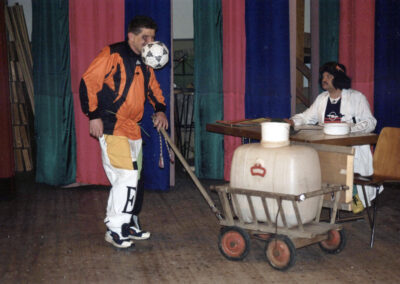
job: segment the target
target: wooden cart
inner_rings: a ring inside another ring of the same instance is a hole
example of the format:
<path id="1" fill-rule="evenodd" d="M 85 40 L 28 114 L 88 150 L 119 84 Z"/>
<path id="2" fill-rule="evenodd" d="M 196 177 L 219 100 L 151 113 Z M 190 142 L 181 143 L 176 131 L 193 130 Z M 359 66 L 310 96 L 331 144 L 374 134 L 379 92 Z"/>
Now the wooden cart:
<path id="1" fill-rule="evenodd" d="M 323 251 L 333 254 L 337 254 L 345 247 L 346 241 L 345 233 L 341 225 L 335 224 L 335 220 L 340 193 L 349 188 L 348 186 L 324 184 L 322 188 L 318 190 L 298 195 L 284 194 L 244 189 L 233 188 L 228 185 L 212 186 L 211 189 L 217 191 L 222 205 L 223 213 L 217 208 L 206 190 L 195 175 L 188 164 L 165 130 L 161 129 L 162 134 L 175 153 L 216 216 L 222 226 L 218 245 L 222 254 L 229 260 L 241 260 L 248 254 L 250 247 L 250 236 L 265 242 L 265 253 L 268 263 L 277 270 L 285 270 L 294 265 L 296 258 L 296 248 L 318 243 Z M 303 225 L 298 207 L 298 203 L 315 196 L 321 196 L 317 212 L 314 221 Z M 246 195 L 252 216 L 253 223 L 244 222 L 239 209 L 236 215 L 232 207 L 239 208 L 237 194 Z M 291 201 L 296 215 L 297 226 L 287 227 L 285 213 L 282 206 L 284 200 Z M 323 196 L 331 195 L 332 209 L 330 223 L 320 222 L 320 216 L 324 200 Z M 273 218 L 278 216 L 270 216 L 265 198 L 271 198 L 276 200 L 279 209 L 277 214 L 280 214 L 284 226 L 279 228 Z M 256 217 L 252 197 L 260 197 L 267 217 L 267 222 L 259 222 Z"/>
<path id="2" fill-rule="evenodd" d="M 223 211 L 222 218 L 219 220 L 222 227 L 219 239 L 219 248 L 222 254 L 229 260 L 241 260 L 248 254 L 250 247 L 250 237 L 260 240 L 265 242 L 265 255 L 269 264 L 274 268 L 278 270 L 285 270 L 294 265 L 296 258 L 296 249 L 313 244 L 318 243 L 322 250 L 328 253 L 337 254 L 344 248 L 346 241 L 345 233 L 341 225 L 335 224 L 335 219 L 337 207 L 337 201 L 332 209 L 332 211 L 330 223 L 320 222 L 320 216 L 323 203 L 323 195 L 330 194 L 334 200 L 338 201 L 340 197 L 340 192 L 348 188 L 346 186 L 330 185 L 325 185 L 319 190 L 298 195 L 283 194 L 244 189 L 233 188 L 228 185 L 221 186 L 212 186 L 212 189 L 217 191 L 222 205 Z M 319 207 L 315 218 L 311 223 L 303 224 L 298 205 L 298 203 L 312 197 L 320 196 Z M 237 198 L 238 195 L 246 195 L 252 217 L 253 223 L 244 222 L 239 209 L 235 215 L 234 208 L 240 208 Z M 291 201 L 296 217 L 297 225 L 288 227 L 284 210 L 282 204 L 284 200 Z M 266 222 L 261 222 L 257 221 L 253 203 L 253 197 L 260 197 L 265 212 Z M 276 200 L 279 209 L 277 215 L 279 214 L 283 223 L 282 227 L 277 226 L 277 216 L 270 216 L 267 205 L 266 198 Z"/>

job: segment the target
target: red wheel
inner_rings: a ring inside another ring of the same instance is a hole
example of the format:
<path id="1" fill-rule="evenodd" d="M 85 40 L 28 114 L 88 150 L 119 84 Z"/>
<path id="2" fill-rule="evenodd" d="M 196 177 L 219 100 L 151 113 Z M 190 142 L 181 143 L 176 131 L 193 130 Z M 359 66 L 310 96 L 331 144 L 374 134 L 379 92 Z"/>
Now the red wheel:
<path id="1" fill-rule="evenodd" d="M 265 250 L 265 254 L 268 262 L 273 268 L 283 271 L 288 269 L 294 265 L 296 257 L 296 250 L 294 245 L 292 241 L 288 237 L 284 236 L 278 236 L 272 237 L 266 242 Z"/>
<path id="2" fill-rule="evenodd" d="M 328 233 L 328 239 L 320 242 L 319 245 L 322 250 L 328 253 L 332 254 L 336 254 L 342 251 L 345 246 L 346 242 L 346 239 L 345 232 L 343 229 L 339 231 L 337 230 L 330 230 Z"/>
<path id="3" fill-rule="evenodd" d="M 250 239 L 248 233 L 242 229 L 235 227 L 225 227 L 222 231 L 219 237 L 219 248 L 221 252 L 227 259 L 236 261 L 241 260 L 248 254 L 250 247 Z"/>

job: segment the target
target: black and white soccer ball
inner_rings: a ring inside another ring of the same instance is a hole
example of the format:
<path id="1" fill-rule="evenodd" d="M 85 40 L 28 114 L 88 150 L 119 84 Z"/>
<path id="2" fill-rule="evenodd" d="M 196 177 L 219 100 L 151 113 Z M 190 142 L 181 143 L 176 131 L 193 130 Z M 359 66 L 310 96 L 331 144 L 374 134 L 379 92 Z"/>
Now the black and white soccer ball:
<path id="1" fill-rule="evenodd" d="M 159 41 L 155 41 L 147 44 L 142 48 L 142 54 L 141 52 L 143 62 L 147 65 L 155 69 L 159 69 L 165 66 L 169 59 L 169 53 L 168 49 L 165 44 Z"/>

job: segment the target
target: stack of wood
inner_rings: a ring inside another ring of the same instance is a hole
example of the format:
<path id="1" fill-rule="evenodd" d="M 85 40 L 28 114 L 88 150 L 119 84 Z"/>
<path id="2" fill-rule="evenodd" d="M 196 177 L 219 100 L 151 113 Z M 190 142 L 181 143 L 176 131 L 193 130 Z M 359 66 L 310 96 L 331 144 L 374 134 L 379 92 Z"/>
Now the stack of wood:
<path id="1" fill-rule="evenodd" d="M 34 107 L 33 75 L 32 69 L 33 63 L 30 44 L 24 16 L 22 5 L 17 4 L 12 7 L 8 7 L 5 11 L 6 24 L 8 43 L 8 53 L 10 81 L 10 96 L 12 116 L 13 135 L 14 141 L 15 164 L 17 172 L 26 171 L 30 171 L 33 169 L 32 148 L 33 125 Z"/>

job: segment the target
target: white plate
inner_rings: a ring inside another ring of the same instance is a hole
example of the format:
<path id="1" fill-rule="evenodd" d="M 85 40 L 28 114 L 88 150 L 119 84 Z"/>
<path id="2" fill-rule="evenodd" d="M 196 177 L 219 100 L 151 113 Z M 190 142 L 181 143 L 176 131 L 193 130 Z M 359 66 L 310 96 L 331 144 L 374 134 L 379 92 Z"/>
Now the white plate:
<path id="1" fill-rule="evenodd" d="M 350 125 L 346 123 L 328 123 L 324 124 L 323 132 L 326 134 L 331 135 L 345 135 L 349 134 L 350 130 Z"/>

